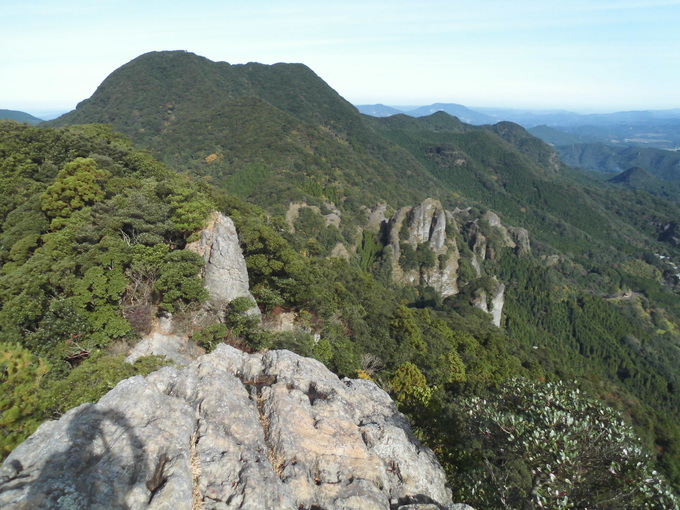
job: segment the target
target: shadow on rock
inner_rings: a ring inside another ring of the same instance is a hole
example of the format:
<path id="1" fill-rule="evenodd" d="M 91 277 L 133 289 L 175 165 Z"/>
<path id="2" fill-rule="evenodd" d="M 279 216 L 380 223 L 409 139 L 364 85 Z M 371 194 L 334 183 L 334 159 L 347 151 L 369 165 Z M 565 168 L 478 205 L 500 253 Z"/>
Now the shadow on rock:
<path id="1" fill-rule="evenodd" d="M 142 443 L 134 433 L 126 417 L 115 410 L 103 410 L 88 406 L 76 410 L 66 429 L 66 443 L 60 449 L 56 445 L 51 449 L 52 453 L 41 466 L 39 477 L 30 483 L 30 489 L 20 508 L 61 509 L 65 508 L 112 509 L 127 509 L 126 496 L 129 490 L 144 478 L 146 463 L 146 457 Z M 58 440 L 64 436 L 52 439 Z"/>

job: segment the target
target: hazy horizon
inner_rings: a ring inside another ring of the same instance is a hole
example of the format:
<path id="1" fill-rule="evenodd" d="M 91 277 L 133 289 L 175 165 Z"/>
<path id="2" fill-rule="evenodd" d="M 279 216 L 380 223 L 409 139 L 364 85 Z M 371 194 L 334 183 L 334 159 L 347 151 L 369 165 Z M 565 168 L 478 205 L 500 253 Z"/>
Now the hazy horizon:
<path id="1" fill-rule="evenodd" d="M 520 112 L 543 113 L 557 113 L 561 112 L 581 115 L 606 114 L 634 111 L 663 111 L 680 110 L 680 108 L 648 109 L 634 110 L 581 109 L 542 108 L 520 107 L 508 107 L 489 105 L 461 105 L 479 113 L 485 113 L 485 110 L 506 110 Z M 44 121 L 51 120 L 71 111 L 76 108 L 66 109 L 50 109 L 50 108 L 34 111 L 18 110 L 14 108 L 6 108 L 0 104 L 0 109 L 13 110 L 27 113 Z M 406 113 L 415 109 L 436 104 L 461 104 L 450 102 L 436 101 L 432 103 L 415 105 L 402 105 L 379 103 L 352 103 L 355 107 L 381 105 L 396 109 Z"/>
<path id="2" fill-rule="evenodd" d="M 556 113 L 560 112 L 577 114 L 581 115 L 600 114 L 607 114 L 638 111 L 680 111 L 680 107 L 655 109 L 617 110 L 604 109 L 584 108 L 562 109 L 564 108 L 533 108 L 529 106 L 525 107 L 518 106 L 514 107 L 509 107 L 490 105 L 470 105 L 452 102 L 436 101 L 428 104 L 412 105 L 404 105 L 388 104 L 379 102 L 375 103 L 351 103 L 355 106 L 376 106 L 380 105 L 400 110 L 405 113 L 425 106 L 429 106 L 437 104 L 457 104 L 480 113 L 484 113 L 484 110 L 504 110 L 521 112 L 544 113 Z"/>
<path id="3" fill-rule="evenodd" d="M 559 112 L 572 113 L 582 115 L 618 113 L 628 111 L 648 111 L 647 109 L 643 110 L 607 110 L 585 109 L 573 109 L 569 110 L 556 108 L 551 108 L 537 109 L 528 107 L 524 108 L 520 107 L 511 108 L 499 106 L 488 105 L 480 106 L 461 105 L 483 114 L 485 109 L 494 110 L 511 110 L 519 112 L 546 113 L 555 113 Z M 67 110 L 55 109 L 49 109 L 41 110 L 36 112 L 9 108 L 5 108 L 0 105 L 0 109 L 20 111 L 34 116 L 44 121 L 51 120 L 71 111 L 76 107 Z M 428 106 L 435 104 L 461 104 L 459 103 L 445 103 L 441 101 L 435 101 L 434 103 L 415 105 L 390 105 L 383 103 L 372 103 L 368 104 L 352 103 L 355 107 L 362 106 L 366 106 L 381 105 L 396 109 L 406 113 L 421 107 Z M 658 111 L 680 110 L 680 108 L 669 108 L 667 109 L 659 109 Z"/>

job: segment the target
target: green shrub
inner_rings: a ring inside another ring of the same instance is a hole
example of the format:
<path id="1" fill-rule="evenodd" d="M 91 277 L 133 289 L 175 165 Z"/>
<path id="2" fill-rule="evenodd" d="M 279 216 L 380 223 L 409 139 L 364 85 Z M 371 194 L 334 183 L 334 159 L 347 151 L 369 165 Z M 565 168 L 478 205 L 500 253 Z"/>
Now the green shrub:
<path id="1" fill-rule="evenodd" d="M 126 363 L 123 355 L 109 356 L 101 352 L 96 354 L 71 371 L 65 379 L 55 382 L 42 394 L 40 407 L 43 419 L 57 418 L 70 409 L 87 402 L 96 402 L 116 385 L 120 381 L 136 375 L 146 375 L 170 363 L 161 357 L 151 356 L 139 358 L 134 364 Z"/>
<path id="2" fill-rule="evenodd" d="M 192 335 L 193 340 L 195 341 L 208 352 L 212 352 L 218 344 L 224 342 L 227 338 L 229 334 L 228 327 L 224 324 L 220 323 L 216 324 L 210 325 L 199 331 L 194 332 Z"/>
<path id="3" fill-rule="evenodd" d="M 367 271 L 371 268 L 377 257 L 384 247 L 380 242 L 376 234 L 368 230 L 364 230 L 362 233 L 362 243 L 359 252 L 360 258 L 359 265 L 363 271 Z"/>
<path id="4" fill-rule="evenodd" d="M 418 266 L 418 261 L 416 251 L 410 243 L 401 242 L 399 246 L 400 252 L 399 263 L 403 270 L 408 271 L 412 269 L 416 269 Z"/>
<path id="5" fill-rule="evenodd" d="M 265 349 L 270 347 L 273 341 L 273 334 L 262 330 L 259 317 L 248 312 L 256 305 L 250 298 L 244 297 L 239 297 L 230 302 L 225 313 L 225 319 L 226 325 L 229 329 L 232 336 L 240 338 L 245 341 L 247 347 L 254 351 Z"/>
<path id="6" fill-rule="evenodd" d="M 391 381 L 392 389 L 398 402 L 410 408 L 426 407 L 430 402 L 432 395 L 432 390 L 428 387 L 426 379 L 417 366 L 410 362 L 406 362 L 398 367 Z"/>
<path id="7" fill-rule="evenodd" d="M 186 250 L 176 250 L 166 254 L 165 263 L 159 271 L 159 276 L 153 288 L 162 296 L 160 306 L 167 311 L 174 312 L 178 306 L 200 302 L 207 299 L 208 295 L 198 274 L 204 263 L 203 258 L 196 253 Z"/>
<path id="8" fill-rule="evenodd" d="M 42 209 L 49 216 L 55 218 L 69 218 L 73 211 L 102 200 L 106 196 L 102 186 L 103 182 L 110 177 L 110 173 L 104 170 L 98 169 L 95 161 L 90 158 L 76 158 L 75 160 L 64 165 L 63 169 L 58 173 L 56 181 L 48 187 L 42 197 Z"/>
<path id="9" fill-rule="evenodd" d="M 39 386 L 41 378 L 49 370 L 49 366 L 44 362 L 19 345 L 7 343 L 0 343 L 0 386 L 2 390 L 0 394 L 0 459 L 4 459 L 7 454 L 33 432 L 41 422 L 40 415 L 35 411 L 40 402 Z"/>

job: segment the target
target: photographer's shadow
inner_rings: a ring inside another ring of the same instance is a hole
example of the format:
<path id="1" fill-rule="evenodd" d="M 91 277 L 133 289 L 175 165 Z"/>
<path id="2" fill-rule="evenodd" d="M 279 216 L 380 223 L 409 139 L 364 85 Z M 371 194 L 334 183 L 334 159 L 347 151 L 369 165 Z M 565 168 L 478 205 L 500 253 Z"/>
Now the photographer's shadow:
<path id="1" fill-rule="evenodd" d="M 144 446 L 123 414 L 114 410 L 101 409 L 93 405 L 77 409 L 67 429 L 66 445 L 48 458 L 36 479 L 31 482 L 29 491 L 25 500 L 26 508 L 55 509 L 71 508 L 86 509 L 132 509 L 131 505 L 126 501 L 128 494 L 136 484 L 143 484 L 147 461 Z M 58 435 L 50 441 L 63 440 Z"/>

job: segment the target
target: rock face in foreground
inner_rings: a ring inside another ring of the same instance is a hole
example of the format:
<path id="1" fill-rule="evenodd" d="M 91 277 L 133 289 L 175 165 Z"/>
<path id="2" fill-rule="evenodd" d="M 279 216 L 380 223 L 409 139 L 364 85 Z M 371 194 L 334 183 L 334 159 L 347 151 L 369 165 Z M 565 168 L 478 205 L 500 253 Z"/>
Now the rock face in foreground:
<path id="1" fill-rule="evenodd" d="M 339 379 L 318 362 L 283 350 L 250 355 L 221 344 L 213 353 L 203 356 L 180 370 L 169 366 L 145 378 L 138 376 L 121 382 L 96 404 L 85 404 L 66 413 L 60 420 L 45 423 L 6 459 L 0 479 L 0 507 L 7 509 L 64 508 L 111 509 L 115 508 L 210 509 L 414 509 L 461 508 L 465 505 L 451 505 L 444 474 L 433 453 L 419 444 L 411 433 L 406 419 L 397 411 L 389 396 L 370 381 Z"/>

